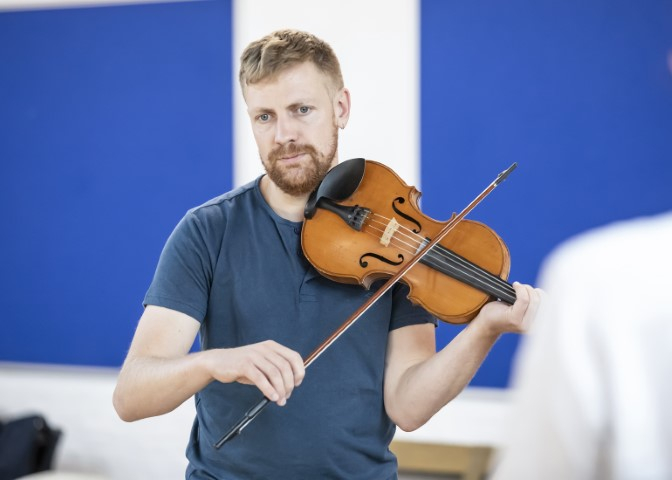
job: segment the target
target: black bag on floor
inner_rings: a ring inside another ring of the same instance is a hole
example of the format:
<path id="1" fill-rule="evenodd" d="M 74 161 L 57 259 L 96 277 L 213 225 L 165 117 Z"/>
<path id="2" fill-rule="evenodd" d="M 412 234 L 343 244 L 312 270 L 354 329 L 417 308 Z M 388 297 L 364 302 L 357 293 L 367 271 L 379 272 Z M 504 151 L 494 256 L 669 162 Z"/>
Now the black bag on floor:
<path id="1" fill-rule="evenodd" d="M 0 422 L 0 480 L 12 480 L 29 474 L 47 470 L 51 468 L 57 443 L 61 435 L 61 431 L 50 427 L 42 415 L 32 415 L 5 422 Z"/>

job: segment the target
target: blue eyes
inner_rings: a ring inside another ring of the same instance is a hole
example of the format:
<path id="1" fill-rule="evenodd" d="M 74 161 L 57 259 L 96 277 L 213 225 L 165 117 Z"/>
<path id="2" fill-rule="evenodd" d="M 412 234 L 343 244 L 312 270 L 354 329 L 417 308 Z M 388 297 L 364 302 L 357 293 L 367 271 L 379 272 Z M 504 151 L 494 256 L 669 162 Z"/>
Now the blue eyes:
<path id="1" fill-rule="evenodd" d="M 304 105 L 296 108 L 295 112 L 300 115 L 306 115 L 312 111 L 312 107 Z M 264 123 L 270 122 L 273 116 L 269 113 L 262 113 L 256 117 L 259 122 Z"/>

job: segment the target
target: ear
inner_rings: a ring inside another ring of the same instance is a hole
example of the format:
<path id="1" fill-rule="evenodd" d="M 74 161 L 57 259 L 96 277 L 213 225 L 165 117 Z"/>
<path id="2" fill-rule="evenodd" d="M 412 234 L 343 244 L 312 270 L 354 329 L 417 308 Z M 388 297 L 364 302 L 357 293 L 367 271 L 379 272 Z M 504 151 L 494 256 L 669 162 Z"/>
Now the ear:
<path id="1" fill-rule="evenodd" d="M 343 129 L 347 125 L 350 113 L 351 103 L 350 93 L 347 88 L 343 88 L 334 96 L 334 108 L 336 123 L 339 128 Z"/>

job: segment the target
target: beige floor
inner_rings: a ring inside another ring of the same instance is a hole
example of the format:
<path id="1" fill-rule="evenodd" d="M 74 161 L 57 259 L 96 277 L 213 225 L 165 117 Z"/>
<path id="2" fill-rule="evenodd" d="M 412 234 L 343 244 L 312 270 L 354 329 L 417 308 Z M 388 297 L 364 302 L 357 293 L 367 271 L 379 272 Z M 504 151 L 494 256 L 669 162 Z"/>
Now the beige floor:
<path id="1" fill-rule="evenodd" d="M 459 480 L 460 478 L 459 476 L 451 475 L 439 475 L 421 474 L 403 473 L 399 473 L 399 480 Z"/>

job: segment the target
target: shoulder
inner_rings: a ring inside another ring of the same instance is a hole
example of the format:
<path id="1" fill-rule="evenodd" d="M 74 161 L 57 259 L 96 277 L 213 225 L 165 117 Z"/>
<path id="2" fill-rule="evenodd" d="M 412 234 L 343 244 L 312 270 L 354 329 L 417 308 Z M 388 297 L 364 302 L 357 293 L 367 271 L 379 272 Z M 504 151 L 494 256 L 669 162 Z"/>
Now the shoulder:
<path id="1" fill-rule="evenodd" d="M 641 322 L 646 310 L 662 310 L 664 303 L 660 301 L 669 294 L 667 273 L 672 267 L 672 251 L 669 247 L 672 242 L 672 214 L 649 216 L 618 222 L 591 230 L 569 239 L 554 250 L 542 264 L 538 284 L 557 303 L 554 308 L 569 312 L 568 316 L 592 315 L 603 319 L 606 325 L 614 318 L 631 314 L 637 316 Z M 668 310 L 672 304 L 668 302 L 665 306 Z"/>
<path id="2" fill-rule="evenodd" d="M 545 262 L 543 270 L 561 271 L 572 270 L 580 267 L 585 271 L 622 269 L 641 265 L 644 269 L 649 262 L 658 263 L 672 260 L 669 246 L 672 242 L 672 212 L 658 215 L 641 217 L 616 222 L 581 233 L 565 241 L 553 250 Z M 578 271 L 574 270 L 574 276 Z"/>
<path id="3" fill-rule="evenodd" d="M 259 179 L 255 180 L 209 200 L 200 205 L 190 209 L 187 213 L 187 216 L 192 216 L 200 218 L 207 218 L 213 216 L 218 216 L 229 213 L 232 210 L 246 204 L 250 205 L 256 202 L 257 198 L 258 183 Z"/>
<path id="4" fill-rule="evenodd" d="M 253 219 L 255 212 L 259 207 L 258 179 L 249 183 L 209 200 L 198 206 L 192 208 L 187 211 L 175 227 L 170 238 L 174 243 L 180 239 L 199 239 L 207 244 L 220 243 L 229 223 L 234 221 L 236 225 L 241 225 L 241 218 Z"/>
<path id="5" fill-rule="evenodd" d="M 259 197 L 261 197 L 258 187 L 258 179 L 209 200 L 199 205 L 188 210 L 182 219 L 180 223 L 189 225 L 196 226 L 200 229 L 205 229 L 209 231 L 216 230 L 222 230 L 233 216 L 251 218 L 256 210 L 260 207 Z"/>
<path id="6" fill-rule="evenodd" d="M 573 238 L 568 244 L 586 249 L 601 250 L 605 247 L 615 247 L 619 248 L 643 241 L 658 243 L 657 239 L 668 238 L 672 233 L 672 211 L 661 215 L 645 216 L 615 222 L 608 225 L 590 230 Z"/>

